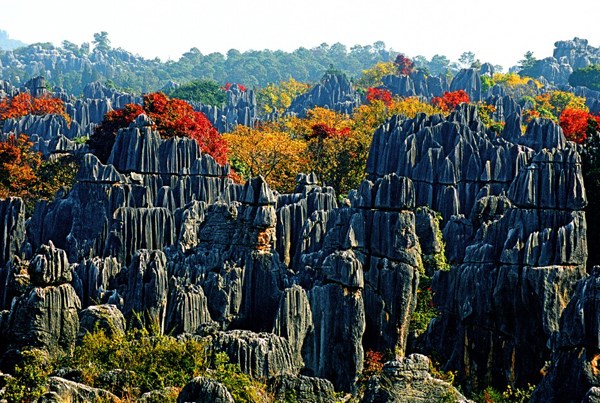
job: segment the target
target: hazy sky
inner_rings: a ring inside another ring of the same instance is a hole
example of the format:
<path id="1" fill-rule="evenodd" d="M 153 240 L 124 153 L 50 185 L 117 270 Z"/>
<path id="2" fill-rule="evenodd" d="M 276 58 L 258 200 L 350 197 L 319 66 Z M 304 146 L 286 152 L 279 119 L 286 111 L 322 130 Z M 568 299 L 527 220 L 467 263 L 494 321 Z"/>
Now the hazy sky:
<path id="1" fill-rule="evenodd" d="M 366 45 L 381 40 L 389 47 L 413 57 L 420 54 L 429 58 L 438 52 L 456 61 L 462 52 L 470 50 L 483 62 L 503 65 L 505 69 L 517 63 L 528 49 L 538 58 L 551 56 L 554 41 L 570 39 L 576 36 L 588 39 L 591 46 L 600 46 L 600 0 L 533 0 L 478 1 L 474 0 L 333 0 L 270 1 L 266 0 L 104 0 L 99 1 L 73 0 L 0 0 L 0 29 L 8 31 L 10 37 L 27 43 L 52 42 L 58 45 L 65 39 L 78 44 L 92 41 L 94 32 L 107 31 L 113 47 L 120 47 L 148 58 L 177 59 L 192 47 L 196 47 L 204 54 L 217 51 L 223 53 L 232 48 L 240 50 L 280 49 L 290 51 L 302 46 L 310 48 L 325 42 L 330 45 L 339 41 L 349 48 L 355 44 Z"/>

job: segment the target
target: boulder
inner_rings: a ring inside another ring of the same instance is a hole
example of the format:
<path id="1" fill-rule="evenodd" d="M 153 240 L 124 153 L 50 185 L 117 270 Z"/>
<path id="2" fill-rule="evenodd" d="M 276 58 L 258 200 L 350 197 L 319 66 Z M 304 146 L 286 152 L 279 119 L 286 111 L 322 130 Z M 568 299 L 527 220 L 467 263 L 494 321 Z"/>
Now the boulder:
<path id="1" fill-rule="evenodd" d="M 427 357 L 419 354 L 413 354 L 407 357 L 385 363 L 382 374 L 373 376 L 369 381 L 362 402 L 364 403 L 387 402 L 397 402 L 416 403 L 438 401 L 470 402 L 455 388 L 450 384 L 442 380 L 433 377 L 430 372 L 431 363 Z"/>
<path id="2" fill-rule="evenodd" d="M 177 403 L 194 402 L 203 402 L 226 403 L 234 403 L 234 399 L 224 385 L 212 379 L 205 377 L 196 377 L 185 385 L 177 397 Z"/>

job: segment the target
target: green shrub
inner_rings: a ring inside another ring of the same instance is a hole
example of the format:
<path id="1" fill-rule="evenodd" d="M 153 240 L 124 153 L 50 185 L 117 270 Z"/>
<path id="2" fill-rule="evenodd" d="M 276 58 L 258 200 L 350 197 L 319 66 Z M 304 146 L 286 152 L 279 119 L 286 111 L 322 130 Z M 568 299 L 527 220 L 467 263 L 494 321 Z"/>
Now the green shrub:
<path id="1" fill-rule="evenodd" d="M 258 382 L 242 372 L 238 364 L 229 363 L 229 358 L 225 352 L 217 352 L 214 357 L 214 371 L 209 372 L 208 376 L 223 384 L 233 397 L 235 402 L 264 402 L 269 400 L 266 392 L 264 383 Z"/>
<path id="2" fill-rule="evenodd" d="M 84 383 L 94 387 L 99 387 L 110 391 L 119 396 L 136 396 L 146 392 L 172 387 L 182 387 L 190 380 L 204 372 L 207 366 L 206 351 L 205 343 L 193 339 L 179 340 L 169 336 L 159 335 L 151 335 L 145 328 L 128 331 L 126 335 L 115 334 L 108 337 L 102 329 L 85 335 L 81 345 L 76 348 L 74 355 L 69 364 L 81 370 Z M 107 383 L 100 375 L 118 369 L 124 374 L 120 382 Z"/>
<path id="3" fill-rule="evenodd" d="M 37 400 L 40 396 L 46 392 L 48 377 L 54 368 L 53 360 L 46 351 L 35 349 L 21 351 L 21 362 L 15 366 L 13 377 L 8 378 L 4 393 L 2 397 L 10 403 L 15 402 L 32 402 Z"/>
<path id="4" fill-rule="evenodd" d="M 528 384 L 527 388 L 521 389 L 517 388 L 513 388 L 509 385 L 503 393 L 489 386 L 473 399 L 480 403 L 524 403 L 529 401 L 536 386 Z"/>

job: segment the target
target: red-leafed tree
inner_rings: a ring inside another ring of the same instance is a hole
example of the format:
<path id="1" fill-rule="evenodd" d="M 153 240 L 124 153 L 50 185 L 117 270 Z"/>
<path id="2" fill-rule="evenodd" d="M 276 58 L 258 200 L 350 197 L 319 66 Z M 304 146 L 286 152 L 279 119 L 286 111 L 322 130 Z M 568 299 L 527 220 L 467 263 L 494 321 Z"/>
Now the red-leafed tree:
<path id="1" fill-rule="evenodd" d="M 399 54 L 398 54 L 394 62 L 396 66 L 398 73 L 404 75 L 409 75 L 413 72 L 415 68 L 414 63 L 411 59 L 405 56 L 405 55 L 401 53 Z"/>
<path id="2" fill-rule="evenodd" d="M 0 120 L 15 118 L 19 118 L 28 115 L 37 115 L 56 114 L 64 117 L 66 121 L 70 123 L 71 119 L 66 112 L 64 104 L 62 100 L 51 96 L 47 94 L 39 97 L 33 97 L 28 93 L 21 93 L 11 98 L 7 98 L 0 100 Z"/>
<path id="3" fill-rule="evenodd" d="M 390 91 L 385 89 L 377 88 L 367 88 L 367 101 L 370 103 L 377 100 L 382 101 L 385 105 L 389 107 L 392 102 L 392 95 Z"/>
<path id="4" fill-rule="evenodd" d="M 459 90 L 455 91 L 449 92 L 444 92 L 443 97 L 434 97 L 431 101 L 432 105 L 441 109 L 445 112 L 452 111 L 457 106 L 462 103 L 469 103 L 470 99 L 467 93 L 463 90 Z"/>
<path id="5" fill-rule="evenodd" d="M 144 113 L 142 106 L 135 104 L 126 104 L 123 108 L 110 111 L 105 115 L 103 120 L 100 125 L 96 127 L 93 134 L 89 139 L 87 143 L 90 148 L 103 163 L 106 163 L 109 157 L 115 141 L 116 134 L 120 128 L 127 127 L 130 123 L 134 121 L 137 116 Z"/>
<path id="6" fill-rule="evenodd" d="M 231 87 L 233 84 L 229 82 L 227 82 L 223 88 L 224 91 L 229 91 Z M 246 92 L 246 88 L 245 86 L 241 84 L 237 84 L 238 88 L 243 92 Z"/>
<path id="7" fill-rule="evenodd" d="M 565 108 L 561 114 L 559 119 L 559 123 L 567 140 L 573 141 L 580 144 L 585 142 L 585 141 L 590 134 L 598 129 L 600 122 L 600 115 L 595 116 L 583 109 Z"/>
<path id="8" fill-rule="evenodd" d="M 162 138 L 170 138 L 176 136 L 193 138 L 199 144 L 201 151 L 210 155 L 220 164 L 225 164 L 227 160 L 227 144 L 203 113 L 195 111 L 187 102 L 177 99 L 170 99 L 161 92 L 144 95 L 143 106 L 128 103 L 123 109 L 109 112 L 91 137 L 88 143 L 102 162 L 107 162 L 118 130 L 127 126 L 138 116 L 143 113 L 151 118 Z"/>

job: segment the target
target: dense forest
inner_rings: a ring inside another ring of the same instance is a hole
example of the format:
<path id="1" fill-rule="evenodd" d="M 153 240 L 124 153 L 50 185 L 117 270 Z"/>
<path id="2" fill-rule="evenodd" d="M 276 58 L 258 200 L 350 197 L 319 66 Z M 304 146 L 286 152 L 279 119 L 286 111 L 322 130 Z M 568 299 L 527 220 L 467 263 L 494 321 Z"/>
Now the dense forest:
<path id="1" fill-rule="evenodd" d="M 576 402 L 600 400 L 597 286 L 600 276 L 600 251 L 592 246 L 600 237 L 600 51 L 581 38 L 556 42 L 553 55 L 539 60 L 529 51 L 507 73 L 466 51 L 456 63 L 441 55 L 412 57 L 386 48 L 383 42 L 348 49 L 339 43 L 291 52 L 257 51 L 204 54 L 194 48 L 175 61 L 147 60 L 111 46 L 107 32 L 100 32 L 91 44 L 34 44 L 0 52 L 0 382 L 0 398 L 10 402 L 98 401 L 349 402 L 437 401 L 516 402 Z"/>
<path id="2" fill-rule="evenodd" d="M 387 48 L 384 42 L 379 41 L 369 45 L 356 45 L 348 49 L 345 45 L 338 43 L 331 45 L 324 43 L 314 49 L 299 48 L 292 52 L 264 50 L 241 52 L 233 48 L 225 54 L 217 53 L 204 54 L 196 47 L 183 54 L 179 60 L 162 62 L 158 59 L 148 60 L 119 48 L 113 48 L 106 32 L 94 34 L 94 40 L 90 43 L 76 44 L 65 40 L 59 48 L 49 43 L 38 43 L 16 49 L 0 46 L 0 69 L 3 78 L 17 84 L 39 75 L 45 76 L 51 86 L 61 87 L 71 94 L 80 95 L 86 83 L 93 81 L 106 82 L 118 88 L 139 93 L 157 91 L 162 89 L 171 82 L 183 83 L 199 79 L 209 79 L 221 83 L 230 82 L 241 83 L 250 88 L 263 87 L 270 83 L 275 84 L 292 78 L 301 82 L 316 83 L 327 70 L 345 72 L 349 77 L 358 78 L 362 71 L 380 62 L 392 62 L 399 53 Z M 429 60 L 421 55 L 414 58 L 415 65 L 433 75 L 453 74 L 463 67 L 469 67 L 473 64 L 481 64 L 470 51 L 466 51 L 457 62 L 451 62 L 445 55 L 435 55 Z"/>

